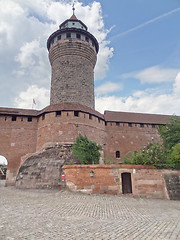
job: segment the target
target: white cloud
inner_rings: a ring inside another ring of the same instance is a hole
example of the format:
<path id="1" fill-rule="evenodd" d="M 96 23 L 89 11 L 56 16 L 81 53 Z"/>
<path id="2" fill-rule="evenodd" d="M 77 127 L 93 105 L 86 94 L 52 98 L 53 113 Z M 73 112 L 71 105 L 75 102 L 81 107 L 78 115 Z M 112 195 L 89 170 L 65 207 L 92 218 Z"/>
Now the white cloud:
<path id="1" fill-rule="evenodd" d="M 121 75 L 121 77 L 125 79 L 128 78 L 135 78 L 139 80 L 140 80 L 140 82 L 144 84 L 145 83 L 156 83 L 169 82 L 173 82 L 173 81 L 177 74 L 179 70 L 180 69 L 163 68 L 159 66 L 154 66 L 142 70 L 138 72 L 134 72 Z"/>
<path id="2" fill-rule="evenodd" d="M 103 95 L 109 93 L 120 91 L 122 90 L 122 84 L 120 83 L 107 82 L 103 84 L 96 88 L 95 91 L 97 96 Z"/>
<path id="3" fill-rule="evenodd" d="M 27 87 L 27 90 L 20 92 L 19 96 L 15 98 L 15 104 L 17 108 L 28 108 L 41 109 L 48 105 L 49 105 L 49 90 L 48 90 L 44 88 L 39 88 L 38 86 L 34 85 Z M 34 106 L 33 103 L 33 99 L 35 99 L 36 104 Z"/>
<path id="4" fill-rule="evenodd" d="M 173 114 L 180 115 L 180 72 L 179 72 L 176 77 L 174 83 L 171 94 L 165 94 L 159 93 L 159 89 L 147 89 L 144 91 L 139 91 L 135 92 L 132 96 L 126 97 L 117 97 L 113 96 L 105 97 L 97 97 L 96 100 L 96 110 L 102 112 L 103 114 L 104 110 L 120 111 L 124 111 L 148 113 L 167 114 Z"/>
<path id="5" fill-rule="evenodd" d="M 0 155 L 0 164 L 3 165 L 7 165 L 8 164 L 7 160 L 4 156 Z"/>
<path id="6" fill-rule="evenodd" d="M 180 96 L 180 72 L 179 72 L 176 77 L 175 80 L 173 87 L 174 91 L 174 93 Z"/>
<path id="7" fill-rule="evenodd" d="M 26 91 L 27 85 L 32 85 L 36 84 L 39 88 L 43 87 L 48 88 L 50 84 L 50 64 L 48 58 L 48 54 L 46 46 L 46 43 L 48 36 L 58 29 L 60 23 L 69 18 L 72 14 L 72 1 L 64 0 L 65 1 L 45 0 L 15 0 L 0 0 L 0 59 L 4 59 L 1 65 L 1 77 L 0 81 L 1 90 L 9 88 L 11 93 L 6 95 L 6 105 L 10 105 L 10 102 L 13 102 L 12 98 L 20 94 L 18 92 Z M 86 5 L 77 1 L 76 6 L 76 16 L 88 26 L 88 30 L 96 37 L 100 44 L 100 48 L 97 65 L 95 71 L 96 80 L 104 78 L 108 69 L 108 64 L 109 60 L 113 55 L 113 49 L 109 47 L 109 42 L 106 40 L 109 30 L 105 29 L 102 14 L 101 4 L 95 1 L 88 5 Z M 4 98 L 0 97 L 0 102 L 4 102 Z M 17 85 L 13 85 L 15 81 Z M 17 106 L 13 104 L 15 108 Z"/>

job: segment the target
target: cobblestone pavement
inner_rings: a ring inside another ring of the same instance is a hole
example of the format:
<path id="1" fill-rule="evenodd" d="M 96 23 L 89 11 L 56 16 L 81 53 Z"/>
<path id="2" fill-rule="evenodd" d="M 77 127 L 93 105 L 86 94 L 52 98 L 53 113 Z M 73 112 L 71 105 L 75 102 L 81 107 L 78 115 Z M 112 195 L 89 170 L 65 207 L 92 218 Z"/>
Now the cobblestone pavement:
<path id="1" fill-rule="evenodd" d="M 88 240 L 131 239 L 142 239 L 146 240 L 155 239 L 180 239 L 180 201 L 159 200 L 155 199 L 135 198 L 127 196 L 97 195 L 85 195 L 77 193 L 72 193 L 67 191 L 47 190 L 18 190 L 14 188 L 7 188 L 0 185 L 0 240 L 39 240 L 43 239 L 62 240 L 68 240 L 72 239 L 81 240 Z"/>

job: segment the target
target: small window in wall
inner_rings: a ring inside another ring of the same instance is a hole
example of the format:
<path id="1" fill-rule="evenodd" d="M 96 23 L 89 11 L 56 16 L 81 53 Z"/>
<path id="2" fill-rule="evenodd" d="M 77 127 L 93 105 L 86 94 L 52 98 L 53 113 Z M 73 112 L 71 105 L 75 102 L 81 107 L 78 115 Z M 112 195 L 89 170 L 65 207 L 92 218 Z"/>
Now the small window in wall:
<path id="1" fill-rule="evenodd" d="M 98 121 L 100 124 L 100 119 L 98 117 Z"/>
<path id="2" fill-rule="evenodd" d="M 81 39 L 81 35 L 80 34 L 76 34 L 76 37 L 77 39 Z"/>
<path id="3" fill-rule="evenodd" d="M 132 123 L 128 123 L 128 126 L 131 127 L 132 127 Z"/>
<path id="4" fill-rule="evenodd" d="M 72 24 L 73 25 L 75 25 L 74 21 Z"/>
<path id="5" fill-rule="evenodd" d="M 120 158 L 120 151 L 116 151 L 116 158 Z"/>
<path id="6" fill-rule="evenodd" d="M 30 122 L 32 122 L 32 117 L 28 117 L 27 121 Z"/>
<path id="7" fill-rule="evenodd" d="M 143 128 L 144 126 L 144 124 L 142 123 L 140 123 L 140 127 Z"/>
<path id="8" fill-rule="evenodd" d="M 12 121 L 16 121 L 17 117 L 16 116 L 12 116 Z"/>
<path id="9" fill-rule="evenodd" d="M 105 122 L 105 126 L 107 126 L 107 122 Z"/>
<path id="10" fill-rule="evenodd" d="M 79 117 L 79 112 L 78 111 L 74 111 L 74 116 Z"/>
<path id="11" fill-rule="evenodd" d="M 46 119 L 45 118 L 45 114 L 42 115 L 42 120 Z"/>
<path id="12" fill-rule="evenodd" d="M 89 119 L 92 119 L 92 115 L 90 113 L 89 115 Z"/>
<path id="13" fill-rule="evenodd" d="M 61 115 L 61 111 L 56 111 L 56 117 L 60 117 Z"/>
<path id="14" fill-rule="evenodd" d="M 120 123 L 118 122 L 116 122 L 116 126 L 120 126 Z"/>
<path id="15" fill-rule="evenodd" d="M 84 39 L 88 42 L 89 42 L 89 38 L 87 37 Z"/>
<path id="16" fill-rule="evenodd" d="M 59 35 L 58 38 L 58 40 L 61 40 L 61 35 Z"/>
<path id="17" fill-rule="evenodd" d="M 7 117 L 5 117 L 5 122 L 7 119 Z"/>
<path id="18" fill-rule="evenodd" d="M 71 38 L 71 33 L 67 33 L 66 36 L 66 38 Z"/>
<path id="19" fill-rule="evenodd" d="M 152 128 L 155 128 L 155 124 L 152 124 Z"/>
<path id="20" fill-rule="evenodd" d="M 21 121 L 23 121 L 23 117 L 22 116 Z"/>

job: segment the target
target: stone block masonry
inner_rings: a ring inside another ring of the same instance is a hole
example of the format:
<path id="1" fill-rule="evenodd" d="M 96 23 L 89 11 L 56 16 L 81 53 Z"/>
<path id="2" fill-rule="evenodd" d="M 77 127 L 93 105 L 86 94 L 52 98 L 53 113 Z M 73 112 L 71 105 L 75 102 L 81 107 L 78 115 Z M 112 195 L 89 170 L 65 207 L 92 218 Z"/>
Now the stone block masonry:
<path id="1" fill-rule="evenodd" d="M 50 103 L 55 104 L 61 102 L 74 102 L 78 103 L 83 104 L 89 107 L 94 108 L 94 68 L 97 58 L 96 53 L 93 47 L 89 43 L 72 39 L 67 40 L 61 40 L 54 44 L 50 49 L 49 53 L 49 57 L 52 67 L 51 90 L 51 96 Z"/>

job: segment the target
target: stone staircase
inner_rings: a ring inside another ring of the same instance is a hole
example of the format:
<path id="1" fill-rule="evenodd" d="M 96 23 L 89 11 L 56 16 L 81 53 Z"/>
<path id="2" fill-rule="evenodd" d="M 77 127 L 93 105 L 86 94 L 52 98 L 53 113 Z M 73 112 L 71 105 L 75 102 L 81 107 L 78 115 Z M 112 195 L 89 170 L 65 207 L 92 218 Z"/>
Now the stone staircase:
<path id="1" fill-rule="evenodd" d="M 164 178 L 166 185 L 166 186 L 170 200 L 180 200 L 180 181 L 179 177 L 177 173 L 172 173 L 168 174 L 164 174 Z"/>

